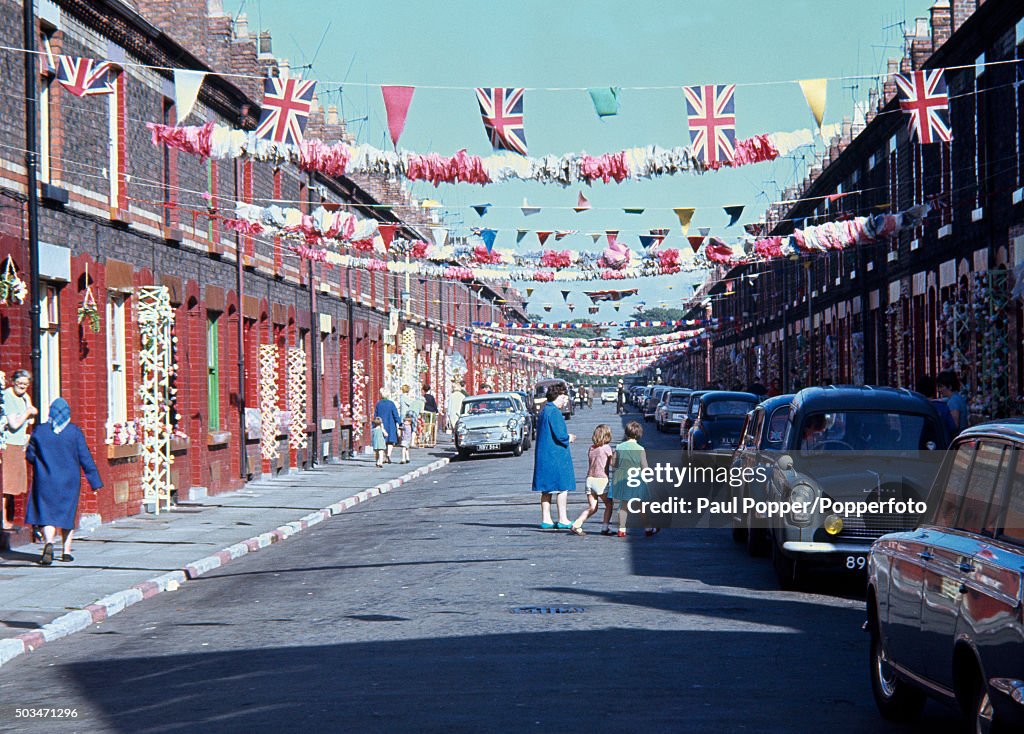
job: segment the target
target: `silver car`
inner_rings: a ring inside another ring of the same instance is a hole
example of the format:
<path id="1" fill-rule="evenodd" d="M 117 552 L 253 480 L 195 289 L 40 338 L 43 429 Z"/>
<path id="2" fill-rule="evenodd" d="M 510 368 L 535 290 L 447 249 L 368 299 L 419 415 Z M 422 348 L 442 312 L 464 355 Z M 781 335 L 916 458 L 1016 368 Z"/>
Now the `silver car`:
<path id="1" fill-rule="evenodd" d="M 529 447 L 531 424 L 521 397 L 511 393 L 492 393 L 483 395 L 468 397 L 463 401 L 461 412 L 455 427 L 455 445 L 460 458 L 465 458 L 474 453 L 511 451 L 516 457 Z"/>

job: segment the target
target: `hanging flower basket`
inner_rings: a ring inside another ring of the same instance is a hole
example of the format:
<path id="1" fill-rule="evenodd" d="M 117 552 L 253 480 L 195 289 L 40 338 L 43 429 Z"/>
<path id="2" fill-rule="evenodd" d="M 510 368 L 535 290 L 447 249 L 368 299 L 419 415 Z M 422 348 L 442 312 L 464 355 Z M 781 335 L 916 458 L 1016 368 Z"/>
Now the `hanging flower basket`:
<path id="1" fill-rule="evenodd" d="M 86 287 L 81 306 L 77 309 L 77 323 L 82 324 L 83 321 L 88 320 L 89 327 L 93 333 L 99 333 L 101 324 L 100 316 L 100 312 L 92 292 L 88 272 L 88 264 L 85 271 Z"/>
<path id="2" fill-rule="evenodd" d="M 0 278 L 0 305 L 4 305 L 13 304 L 17 305 L 22 304 L 28 295 L 28 286 L 19 276 L 11 256 L 9 254 L 4 263 L 3 272 Z"/>

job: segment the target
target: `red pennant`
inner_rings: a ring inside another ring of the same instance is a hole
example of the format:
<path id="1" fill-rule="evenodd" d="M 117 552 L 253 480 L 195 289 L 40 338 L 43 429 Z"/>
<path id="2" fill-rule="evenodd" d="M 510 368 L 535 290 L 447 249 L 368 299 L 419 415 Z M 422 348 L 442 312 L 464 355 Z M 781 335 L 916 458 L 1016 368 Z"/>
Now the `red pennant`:
<path id="1" fill-rule="evenodd" d="M 687 238 L 694 253 L 698 251 L 704 242 L 706 238 L 702 236 L 698 235 L 692 235 L 687 237 Z"/>
<path id="2" fill-rule="evenodd" d="M 553 232 L 551 231 L 538 231 L 536 232 L 538 240 L 541 245 L 544 245 L 549 237 Z"/>
<path id="3" fill-rule="evenodd" d="M 606 233 L 607 240 L 609 245 L 614 244 L 620 231 L 616 230 L 607 230 Z"/>
<path id="4" fill-rule="evenodd" d="M 398 225 L 394 224 L 381 224 L 378 228 L 380 234 L 383 240 L 386 251 L 390 248 L 396 233 Z"/>
<path id="5" fill-rule="evenodd" d="M 397 147 L 397 142 L 404 129 L 408 111 L 415 88 L 411 86 L 382 86 L 381 89 L 384 100 L 388 121 L 388 126 L 393 145 Z"/>

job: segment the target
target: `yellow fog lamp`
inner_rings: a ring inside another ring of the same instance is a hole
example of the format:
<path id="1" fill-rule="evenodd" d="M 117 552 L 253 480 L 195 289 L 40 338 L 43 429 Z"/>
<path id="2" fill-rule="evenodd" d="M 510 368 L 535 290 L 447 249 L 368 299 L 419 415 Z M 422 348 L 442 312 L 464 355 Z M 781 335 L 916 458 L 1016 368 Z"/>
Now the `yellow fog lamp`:
<path id="1" fill-rule="evenodd" d="M 830 514 L 824 521 L 823 526 L 827 533 L 831 535 L 837 535 L 843 530 L 843 522 L 842 518 L 834 514 Z"/>

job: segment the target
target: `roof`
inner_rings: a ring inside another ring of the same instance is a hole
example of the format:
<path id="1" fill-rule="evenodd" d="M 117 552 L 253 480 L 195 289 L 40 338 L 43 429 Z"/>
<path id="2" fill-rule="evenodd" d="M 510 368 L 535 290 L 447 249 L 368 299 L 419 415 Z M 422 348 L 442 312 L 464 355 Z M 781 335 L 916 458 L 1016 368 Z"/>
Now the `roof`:
<path id="1" fill-rule="evenodd" d="M 734 391 L 707 391 L 700 395 L 700 399 L 702 403 L 715 402 L 726 400 L 745 400 L 756 404 L 760 401 L 757 396 L 751 393 Z"/>
<path id="2" fill-rule="evenodd" d="M 798 392 L 793 400 L 794 411 L 813 409 L 854 410 L 869 409 L 934 414 L 934 409 L 925 397 L 904 388 L 838 385 L 806 388 Z"/>
<path id="3" fill-rule="evenodd" d="M 795 396 L 794 394 L 785 394 L 766 398 L 761 403 L 761 404 L 767 412 L 773 411 L 779 407 L 790 404 L 793 400 Z"/>
<path id="4" fill-rule="evenodd" d="M 1012 418 L 992 421 L 967 428 L 956 439 L 961 440 L 967 438 L 976 438 L 986 436 L 995 436 L 1020 443 L 1024 443 L 1024 418 Z"/>

